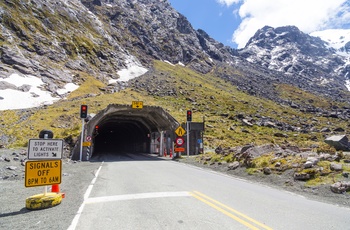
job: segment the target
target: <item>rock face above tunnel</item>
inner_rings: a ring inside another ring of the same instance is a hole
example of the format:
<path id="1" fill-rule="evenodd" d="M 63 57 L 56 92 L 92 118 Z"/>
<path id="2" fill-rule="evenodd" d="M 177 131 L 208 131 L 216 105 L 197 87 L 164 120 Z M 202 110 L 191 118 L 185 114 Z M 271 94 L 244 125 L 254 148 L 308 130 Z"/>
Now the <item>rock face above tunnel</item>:
<path id="1" fill-rule="evenodd" d="M 95 150 L 106 151 L 135 151 L 150 152 L 151 141 L 154 133 L 159 136 L 161 132 L 165 133 L 170 139 L 174 139 L 174 131 L 180 124 L 171 115 L 162 108 L 157 106 L 144 106 L 141 108 L 133 108 L 129 105 L 123 105 L 111 104 L 102 110 L 88 121 L 85 126 L 83 138 L 79 138 L 79 140 L 72 152 L 72 159 L 77 160 L 88 160 L 94 154 Z M 80 154 L 81 139 L 84 140 L 82 152 Z M 86 138 L 87 139 L 92 141 L 85 142 Z"/>

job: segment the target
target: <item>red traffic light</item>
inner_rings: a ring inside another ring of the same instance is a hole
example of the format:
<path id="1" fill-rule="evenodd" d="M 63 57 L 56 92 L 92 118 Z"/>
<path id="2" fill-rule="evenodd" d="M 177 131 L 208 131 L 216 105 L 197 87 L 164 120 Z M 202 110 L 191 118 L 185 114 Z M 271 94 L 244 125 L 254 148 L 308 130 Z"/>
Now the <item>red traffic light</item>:
<path id="1" fill-rule="evenodd" d="M 187 110 L 187 121 L 192 121 L 192 111 L 191 110 Z"/>
<path id="2" fill-rule="evenodd" d="M 80 112 L 80 118 L 87 118 L 88 112 L 87 113 L 88 109 L 88 106 L 86 105 L 81 105 Z"/>

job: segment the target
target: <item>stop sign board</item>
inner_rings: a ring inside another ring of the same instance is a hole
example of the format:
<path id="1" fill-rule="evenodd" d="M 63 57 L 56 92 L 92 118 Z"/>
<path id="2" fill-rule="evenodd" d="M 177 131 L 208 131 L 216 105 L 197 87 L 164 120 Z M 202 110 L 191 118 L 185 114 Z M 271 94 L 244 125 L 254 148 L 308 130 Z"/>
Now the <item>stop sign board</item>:
<path id="1" fill-rule="evenodd" d="M 177 137 L 175 140 L 176 145 L 178 146 L 182 146 L 184 143 L 184 138 L 180 137 Z"/>

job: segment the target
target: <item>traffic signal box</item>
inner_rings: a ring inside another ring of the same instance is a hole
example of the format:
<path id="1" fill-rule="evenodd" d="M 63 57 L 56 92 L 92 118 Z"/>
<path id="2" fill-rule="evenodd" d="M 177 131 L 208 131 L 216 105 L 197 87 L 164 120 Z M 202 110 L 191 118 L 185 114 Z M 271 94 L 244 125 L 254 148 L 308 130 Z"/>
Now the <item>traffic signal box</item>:
<path id="1" fill-rule="evenodd" d="M 80 118 L 87 118 L 88 112 L 88 106 L 86 105 L 81 105 L 80 114 Z"/>
<path id="2" fill-rule="evenodd" d="M 187 121 L 192 121 L 192 111 L 191 110 L 187 110 Z"/>

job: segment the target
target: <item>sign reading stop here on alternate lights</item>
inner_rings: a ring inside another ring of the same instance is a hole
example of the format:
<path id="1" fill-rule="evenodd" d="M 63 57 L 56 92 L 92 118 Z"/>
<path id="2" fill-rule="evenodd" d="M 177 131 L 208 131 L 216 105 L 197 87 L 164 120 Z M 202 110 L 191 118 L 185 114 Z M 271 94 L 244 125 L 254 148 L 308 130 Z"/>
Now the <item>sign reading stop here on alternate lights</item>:
<path id="1" fill-rule="evenodd" d="M 29 140 L 28 153 L 28 160 L 45 159 L 62 159 L 63 145 L 63 140 L 61 139 L 31 139 Z"/>
<path id="2" fill-rule="evenodd" d="M 42 186 L 47 185 L 60 184 L 61 182 L 61 172 L 62 167 L 61 160 L 49 160 L 45 161 L 27 161 L 25 165 L 25 186 L 27 187 Z"/>

